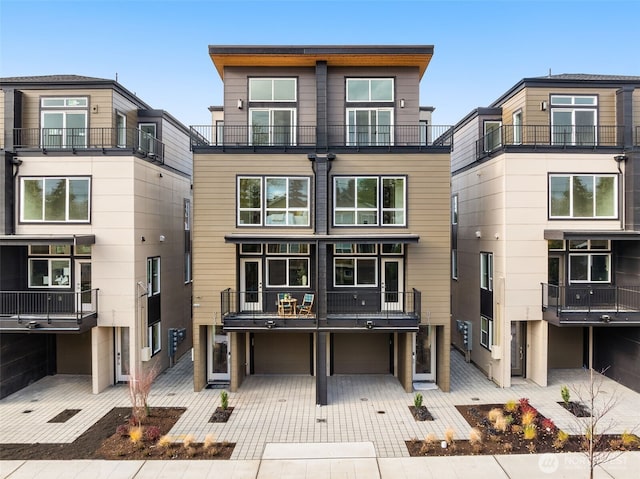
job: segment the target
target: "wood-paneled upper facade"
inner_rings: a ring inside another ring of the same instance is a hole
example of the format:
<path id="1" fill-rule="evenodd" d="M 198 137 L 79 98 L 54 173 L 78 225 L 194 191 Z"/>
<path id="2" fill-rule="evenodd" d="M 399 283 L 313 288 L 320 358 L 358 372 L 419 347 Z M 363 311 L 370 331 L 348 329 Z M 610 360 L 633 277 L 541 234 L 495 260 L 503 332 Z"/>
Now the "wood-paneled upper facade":
<path id="1" fill-rule="evenodd" d="M 278 47 L 210 46 L 209 53 L 224 82 L 224 107 L 211 109 L 216 125 L 192 127 L 192 148 L 194 152 L 194 296 L 195 388 L 226 377 L 236 389 L 246 374 L 303 372 L 317 376 L 318 403 L 326 401 L 327 375 L 342 373 L 393 373 L 409 391 L 413 380 L 431 380 L 448 390 L 449 292 L 449 173 L 450 135 L 445 127 L 436 139 L 426 108 L 419 108 L 419 83 L 433 53 L 433 46 L 311 47 Z M 220 364 L 223 349 L 231 352 L 229 364 Z M 299 308 L 306 300 L 313 301 L 308 311 Z"/>

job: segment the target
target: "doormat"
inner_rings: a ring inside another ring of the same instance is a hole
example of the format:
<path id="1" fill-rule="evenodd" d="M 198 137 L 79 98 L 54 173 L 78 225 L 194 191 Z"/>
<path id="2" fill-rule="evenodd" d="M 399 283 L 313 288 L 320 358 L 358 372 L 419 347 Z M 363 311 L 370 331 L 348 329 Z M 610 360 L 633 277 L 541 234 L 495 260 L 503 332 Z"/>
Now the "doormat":
<path id="1" fill-rule="evenodd" d="M 413 385 L 414 390 L 418 391 L 437 390 L 438 388 L 437 384 L 433 382 L 414 382 Z"/>
<path id="2" fill-rule="evenodd" d="M 51 423 L 64 423 L 71 418 L 81 411 L 81 409 L 65 409 L 60 413 L 53 418 L 46 422 Z"/>
<path id="3" fill-rule="evenodd" d="M 207 384 L 206 389 L 228 389 L 230 384 L 227 382 L 217 382 L 215 383 L 211 383 Z"/>

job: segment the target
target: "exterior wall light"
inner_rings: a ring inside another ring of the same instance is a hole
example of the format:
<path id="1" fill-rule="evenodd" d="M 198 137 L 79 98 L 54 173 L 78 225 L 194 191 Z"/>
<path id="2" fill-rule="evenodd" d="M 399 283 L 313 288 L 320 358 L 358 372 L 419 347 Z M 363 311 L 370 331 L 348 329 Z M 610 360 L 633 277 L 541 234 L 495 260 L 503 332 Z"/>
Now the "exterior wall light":
<path id="1" fill-rule="evenodd" d="M 237 102 L 237 107 L 238 109 L 242 109 L 243 107 L 243 101 L 242 99 L 238 99 Z"/>

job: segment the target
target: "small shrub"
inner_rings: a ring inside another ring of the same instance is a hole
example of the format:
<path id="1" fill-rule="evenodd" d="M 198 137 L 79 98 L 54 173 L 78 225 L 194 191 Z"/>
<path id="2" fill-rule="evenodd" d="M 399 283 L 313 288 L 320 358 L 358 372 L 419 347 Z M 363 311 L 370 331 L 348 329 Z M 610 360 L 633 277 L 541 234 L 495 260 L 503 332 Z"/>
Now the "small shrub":
<path id="1" fill-rule="evenodd" d="M 438 440 L 436 436 L 433 432 L 431 432 L 426 435 L 424 443 L 431 445 L 437 444 Z"/>
<path id="2" fill-rule="evenodd" d="M 513 417 L 510 413 L 509 415 L 505 416 L 505 420 L 506 420 L 508 425 L 511 425 L 514 421 Z"/>
<path id="3" fill-rule="evenodd" d="M 498 408 L 494 408 L 489 411 L 488 416 L 487 416 L 490 421 L 495 424 L 496 423 L 498 419 L 503 417 L 503 413 L 502 409 Z"/>
<path id="4" fill-rule="evenodd" d="M 477 428 L 472 428 L 470 431 L 469 436 L 469 440 L 472 446 L 473 445 L 482 444 L 483 439 L 482 436 L 482 432 Z"/>
<path id="5" fill-rule="evenodd" d="M 223 389 L 220 393 L 221 408 L 224 410 L 227 410 L 228 406 L 228 402 L 229 398 L 228 393 L 224 390 Z"/>
<path id="6" fill-rule="evenodd" d="M 512 432 L 514 433 L 518 433 L 522 432 L 523 428 L 522 426 L 517 424 L 513 424 L 511 427 Z"/>
<path id="7" fill-rule="evenodd" d="M 528 444 L 527 443 L 526 447 L 529 453 L 533 454 L 536 453 L 536 447 L 535 443 L 532 442 Z"/>
<path id="8" fill-rule="evenodd" d="M 129 435 L 129 425 L 124 424 L 120 424 L 122 425 L 117 426 L 116 430 L 116 434 L 117 434 L 122 437 L 125 437 Z"/>
<path id="9" fill-rule="evenodd" d="M 149 441 L 154 442 L 158 441 L 161 436 L 161 432 L 158 426 L 149 426 L 144 429 L 144 439 Z"/>
<path id="10" fill-rule="evenodd" d="M 523 435 L 525 440 L 531 440 L 535 439 L 537 433 L 536 429 L 535 424 L 531 423 L 526 425 L 523 428 Z"/>
<path id="11" fill-rule="evenodd" d="M 506 402 L 504 408 L 506 412 L 512 413 L 516 411 L 518 406 L 518 403 L 514 400 L 510 400 Z"/>
<path id="12" fill-rule="evenodd" d="M 495 428 L 496 429 L 501 432 L 506 432 L 508 427 L 509 423 L 506 417 L 502 416 L 501 416 L 496 419 L 496 420 L 494 424 Z"/>
<path id="13" fill-rule="evenodd" d="M 521 422 L 523 426 L 526 430 L 526 427 L 535 423 L 536 416 L 534 412 L 530 410 L 526 410 L 522 415 Z"/>
<path id="14" fill-rule="evenodd" d="M 167 434 L 160 437 L 157 443 L 158 446 L 163 448 L 167 448 L 168 449 L 173 443 L 173 438 L 169 435 Z"/>
<path id="15" fill-rule="evenodd" d="M 558 432 L 556 438 L 553 443 L 553 448 L 559 450 L 564 449 L 565 446 L 569 438 L 569 434 L 561 430 L 558 430 Z"/>
<path id="16" fill-rule="evenodd" d="M 623 443 L 622 439 L 610 439 L 609 444 L 610 448 L 613 450 L 620 450 L 624 449 Z"/>
<path id="17" fill-rule="evenodd" d="M 414 397 L 414 404 L 415 408 L 419 409 L 422 405 L 423 401 L 423 395 L 420 393 L 416 393 Z"/>
<path id="18" fill-rule="evenodd" d="M 637 436 L 627 431 L 625 431 L 621 434 L 621 438 L 622 444 L 625 448 L 632 448 L 632 447 L 640 445 L 640 441 Z"/>
<path id="19" fill-rule="evenodd" d="M 445 430 L 444 434 L 444 438 L 448 445 L 450 446 L 452 445 L 454 440 L 455 432 L 453 428 L 450 427 Z"/>
<path id="20" fill-rule="evenodd" d="M 566 385 L 562 385 L 564 386 L 561 386 L 561 396 L 563 401 L 566 406 L 568 406 L 570 401 L 570 393 L 569 389 Z"/>
<path id="21" fill-rule="evenodd" d="M 185 447 L 187 449 L 192 448 L 196 441 L 194 436 L 190 434 L 187 434 L 183 439 L 183 447 Z"/>
<path id="22" fill-rule="evenodd" d="M 216 445 L 216 440 L 214 435 L 212 434 L 207 434 L 204 441 L 203 445 L 205 449 L 210 449 Z"/>
<path id="23" fill-rule="evenodd" d="M 541 423 L 542 428 L 546 431 L 548 432 L 552 432 L 557 428 L 552 420 L 548 418 L 544 418 Z"/>
<path id="24" fill-rule="evenodd" d="M 132 443 L 137 444 L 141 443 L 143 439 L 144 435 L 144 431 L 142 427 L 141 426 L 137 426 L 130 429 L 129 433 L 129 437 Z"/>
<path id="25" fill-rule="evenodd" d="M 518 404 L 521 411 L 522 411 L 522 409 L 527 407 L 530 406 L 529 399 L 527 398 L 521 398 L 518 400 Z"/>
<path id="26" fill-rule="evenodd" d="M 513 446 L 512 444 L 507 442 L 503 446 L 504 451 L 507 453 L 511 452 L 513 450 Z"/>

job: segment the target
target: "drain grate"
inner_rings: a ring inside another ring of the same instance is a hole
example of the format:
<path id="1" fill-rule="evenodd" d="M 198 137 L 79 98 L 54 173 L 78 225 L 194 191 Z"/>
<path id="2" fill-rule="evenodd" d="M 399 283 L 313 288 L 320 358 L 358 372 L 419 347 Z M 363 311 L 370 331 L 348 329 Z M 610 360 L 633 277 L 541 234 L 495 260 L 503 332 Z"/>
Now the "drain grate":
<path id="1" fill-rule="evenodd" d="M 327 422 L 326 418 L 316 418 L 316 422 L 319 423 L 325 423 Z"/>
<path id="2" fill-rule="evenodd" d="M 368 398 L 360 398 L 360 400 L 364 402 L 368 401 Z"/>
<path id="3" fill-rule="evenodd" d="M 26 410 L 22 411 L 23 414 L 27 414 L 33 412 L 33 410 Z"/>
<path id="4" fill-rule="evenodd" d="M 385 412 L 386 411 L 380 410 L 376 412 L 379 414 L 385 414 Z"/>

